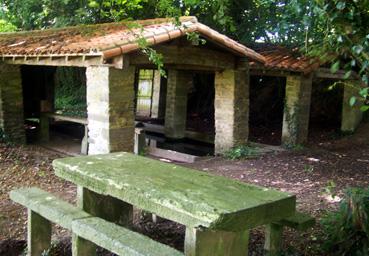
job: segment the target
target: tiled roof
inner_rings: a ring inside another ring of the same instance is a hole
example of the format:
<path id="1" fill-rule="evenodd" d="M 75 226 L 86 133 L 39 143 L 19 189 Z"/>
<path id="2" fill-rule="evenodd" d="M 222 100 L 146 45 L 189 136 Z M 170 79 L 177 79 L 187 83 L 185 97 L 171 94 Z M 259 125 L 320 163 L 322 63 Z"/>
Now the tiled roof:
<path id="1" fill-rule="evenodd" d="M 181 17 L 180 20 L 181 25 L 177 26 L 172 19 L 156 19 L 127 22 L 123 22 L 80 26 L 55 29 L 0 34 L 0 56 L 46 56 L 55 55 L 59 56 L 70 55 L 83 55 L 102 56 L 106 59 L 110 58 L 139 49 L 137 41 L 139 37 L 144 37 L 150 45 L 155 45 L 183 36 L 188 32 L 197 32 L 204 38 L 214 42 L 226 49 L 237 55 L 247 57 L 256 62 L 264 62 L 264 57 L 254 51 L 219 33 L 205 25 L 198 22 L 195 17 Z"/>
<path id="2" fill-rule="evenodd" d="M 291 49 L 281 46 L 269 44 L 258 44 L 252 47 L 253 49 L 265 57 L 265 62 L 263 66 L 258 63 L 251 63 L 251 68 L 258 68 L 270 70 L 280 70 L 296 72 L 300 72 L 306 74 L 313 72 L 325 63 L 317 58 L 306 57 L 302 55 L 298 48 Z"/>

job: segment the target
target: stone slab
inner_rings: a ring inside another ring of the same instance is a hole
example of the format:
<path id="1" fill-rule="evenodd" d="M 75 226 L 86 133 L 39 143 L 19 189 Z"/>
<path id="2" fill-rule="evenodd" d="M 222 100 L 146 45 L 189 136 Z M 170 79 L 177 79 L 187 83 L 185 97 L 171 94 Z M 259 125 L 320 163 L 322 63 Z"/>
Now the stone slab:
<path id="1" fill-rule="evenodd" d="M 283 226 L 287 226 L 294 229 L 301 231 L 303 231 L 315 225 L 315 219 L 309 215 L 300 212 L 296 212 L 295 214 L 289 217 L 285 218 L 280 221 L 278 221 L 278 224 Z"/>
<path id="2" fill-rule="evenodd" d="M 176 151 L 169 150 L 157 148 L 149 148 L 148 150 L 150 155 L 171 160 L 179 162 L 190 163 L 194 163 L 200 157 L 196 156 L 178 152 Z"/>
<path id="3" fill-rule="evenodd" d="M 284 192 L 252 185 L 210 174 L 124 152 L 103 155 L 68 158 L 54 160 L 53 164 L 56 175 L 67 180 L 101 194 L 115 197 L 142 209 L 190 227 L 206 227 L 212 229 L 235 231 L 240 231 L 257 226 L 273 222 L 295 214 L 295 196 Z"/>
<path id="4" fill-rule="evenodd" d="M 155 241 L 145 236 L 114 224 L 97 217 L 89 218 L 76 220 L 72 222 L 72 229 L 75 234 L 88 240 L 110 251 L 119 255 L 130 256 L 182 256 L 184 254 L 170 247 Z"/>
<path id="5" fill-rule="evenodd" d="M 28 208 L 34 212 L 47 219 L 53 222 L 58 224 L 67 229 L 71 229 L 71 224 L 74 219 L 89 217 L 89 214 L 58 198 L 49 193 L 37 188 L 19 188 L 21 189 L 14 190 L 10 192 L 10 197 L 13 201 L 22 205 Z"/>

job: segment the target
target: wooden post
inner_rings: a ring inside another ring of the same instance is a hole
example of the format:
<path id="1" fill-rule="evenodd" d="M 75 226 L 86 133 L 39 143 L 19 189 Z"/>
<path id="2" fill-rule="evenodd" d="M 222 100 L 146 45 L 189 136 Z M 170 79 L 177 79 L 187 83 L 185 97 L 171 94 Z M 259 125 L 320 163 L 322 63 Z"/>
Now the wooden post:
<path id="1" fill-rule="evenodd" d="M 234 232 L 216 231 L 204 229 L 186 227 L 185 244 L 185 256 L 222 256 L 226 255 L 239 256 L 243 256 L 248 255 L 248 247 L 249 231 L 247 230 L 240 232 Z"/>
<path id="2" fill-rule="evenodd" d="M 28 210 L 28 231 L 27 235 L 28 253 L 29 256 L 37 256 L 42 255 L 42 253 L 50 248 L 51 242 L 51 225 L 50 221 L 49 221 L 38 214 L 29 209 Z"/>
<path id="3" fill-rule="evenodd" d="M 280 254 L 282 248 L 282 244 L 283 226 L 282 226 L 278 224 L 270 223 L 272 224 L 266 225 L 265 236 L 265 243 L 264 247 L 265 253 L 266 256 L 276 256 Z"/>

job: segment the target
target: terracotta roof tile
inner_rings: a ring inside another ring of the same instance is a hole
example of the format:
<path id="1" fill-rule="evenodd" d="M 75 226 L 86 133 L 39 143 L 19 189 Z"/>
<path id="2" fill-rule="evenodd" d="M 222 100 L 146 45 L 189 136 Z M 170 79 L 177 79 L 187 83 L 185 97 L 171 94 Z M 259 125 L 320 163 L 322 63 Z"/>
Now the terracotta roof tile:
<path id="1" fill-rule="evenodd" d="M 88 54 L 102 56 L 107 59 L 139 49 L 137 42 L 138 38 L 144 36 L 150 45 L 162 43 L 183 36 L 188 32 L 197 32 L 202 36 L 207 39 L 214 42 L 239 56 L 247 57 L 254 61 L 263 63 L 265 60 L 263 56 L 250 49 L 198 22 L 195 17 L 180 17 L 180 25 L 176 25 L 172 19 L 156 19 L 92 25 L 87 25 L 55 29 L 0 34 L 0 56 L 25 55 L 46 55 L 55 54 L 59 55 L 76 54 Z"/>
<path id="2" fill-rule="evenodd" d="M 265 60 L 264 66 L 259 64 L 260 63 L 251 62 L 251 68 L 263 68 L 271 70 L 282 70 L 295 72 L 299 72 L 307 74 L 319 68 L 320 66 L 326 64 L 317 58 L 312 58 L 303 56 L 297 48 L 291 49 L 284 47 L 276 45 L 268 44 L 258 44 L 252 47 L 252 48 L 259 53 L 264 56 Z"/>

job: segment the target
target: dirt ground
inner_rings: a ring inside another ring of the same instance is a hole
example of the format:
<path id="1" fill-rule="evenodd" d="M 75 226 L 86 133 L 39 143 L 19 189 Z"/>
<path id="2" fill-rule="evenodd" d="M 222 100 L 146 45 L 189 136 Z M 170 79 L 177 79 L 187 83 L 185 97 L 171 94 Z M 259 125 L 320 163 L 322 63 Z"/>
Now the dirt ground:
<path id="1" fill-rule="evenodd" d="M 339 201 L 345 188 L 352 186 L 364 187 L 369 185 L 369 124 L 361 126 L 356 134 L 339 138 L 328 137 L 320 138 L 315 136 L 313 141 L 306 148 L 289 151 L 270 153 L 256 158 L 237 161 L 226 160 L 219 157 L 206 158 L 193 164 L 185 164 L 186 166 L 249 183 L 278 189 L 296 194 L 298 203 L 298 210 L 312 214 L 318 221 L 325 211 L 336 209 Z M 8 196 L 10 190 L 24 186 L 36 186 L 56 194 L 73 203 L 76 191 L 75 186 L 56 177 L 51 167 L 52 160 L 64 156 L 59 154 L 36 146 L 10 147 L 0 144 L 0 255 L 21 255 L 24 250 L 26 234 L 26 210 L 22 207 L 13 203 Z M 136 218 L 135 228 L 153 238 L 182 250 L 183 249 L 184 227 L 168 221 L 162 220 L 155 224 L 146 219 Z M 284 238 L 286 255 L 323 255 L 318 249 L 321 243 L 319 223 L 307 232 L 299 233 L 286 229 Z M 70 233 L 56 226 L 53 239 L 59 242 L 53 255 L 70 255 Z M 249 255 L 262 255 L 263 237 L 263 228 L 251 231 L 250 248 Z M 105 252 L 100 252 L 101 255 L 110 255 Z"/>

